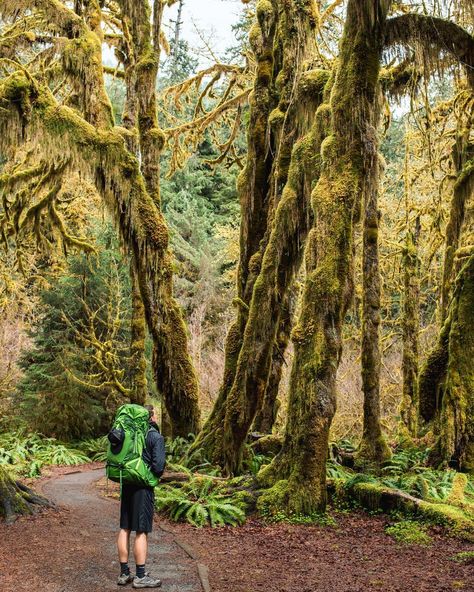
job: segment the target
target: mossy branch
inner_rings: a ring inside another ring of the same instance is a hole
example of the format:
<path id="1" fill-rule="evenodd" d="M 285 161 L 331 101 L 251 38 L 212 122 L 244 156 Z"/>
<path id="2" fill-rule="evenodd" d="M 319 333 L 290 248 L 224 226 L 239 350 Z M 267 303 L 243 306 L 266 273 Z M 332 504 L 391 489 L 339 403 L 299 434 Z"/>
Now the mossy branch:
<path id="1" fill-rule="evenodd" d="M 428 63 L 434 57 L 437 64 L 440 53 L 445 53 L 453 62 L 462 64 L 472 87 L 474 87 L 474 37 L 467 31 L 455 23 L 444 19 L 431 16 L 413 13 L 408 13 L 387 20 L 385 30 L 385 37 L 384 44 L 386 48 L 392 48 L 398 45 L 403 45 L 415 48 L 421 46 L 423 52 L 429 58 Z"/>

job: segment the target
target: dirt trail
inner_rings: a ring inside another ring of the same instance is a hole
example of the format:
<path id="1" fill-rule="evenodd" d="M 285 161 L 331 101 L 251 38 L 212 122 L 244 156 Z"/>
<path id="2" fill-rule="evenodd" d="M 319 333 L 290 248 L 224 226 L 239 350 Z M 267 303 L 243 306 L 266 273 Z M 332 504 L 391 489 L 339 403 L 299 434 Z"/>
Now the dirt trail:
<path id="1" fill-rule="evenodd" d="M 267 525 L 251 519 L 241 528 L 196 529 L 187 524 L 174 524 L 156 516 L 154 531 L 150 537 L 149 570 L 163 580 L 163 592 L 203 592 L 198 573 L 198 561 L 208 566 L 212 592 L 367 592 L 378 590 L 385 592 L 474 592 L 474 566 L 453 561 L 456 553 L 474 550 L 474 545 L 445 536 L 439 527 L 431 528 L 432 544 L 426 547 L 400 545 L 384 532 L 389 517 L 354 512 L 337 516 L 337 527 L 300 526 L 283 524 Z M 53 477 L 43 484 L 42 492 L 57 504 L 59 509 L 20 519 L 9 527 L 0 522 L 0 592 L 119 592 L 116 582 L 118 567 L 115 546 L 119 509 L 118 500 L 102 497 L 95 482 L 104 475 L 102 470 L 87 470 Z"/>
<path id="2" fill-rule="evenodd" d="M 54 511 L 25 520 L 20 520 L 9 527 L 0 526 L 0 591 L 8 592 L 117 592 L 116 578 L 119 570 L 115 547 L 115 539 L 118 525 L 119 505 L 117 501 L 100 497 L 95 482 L 103 475 L 102 471 L 95 470 L 68 474 L 44 483 L 42 492 L 59 507 L 59 511 Z M 147 568 L 163 581 L 162 592 L 203 592 L 196 564 L 175 541 L 171 533 L 162 531 L 156 525 L 149 539 L 149 552 Z"/>

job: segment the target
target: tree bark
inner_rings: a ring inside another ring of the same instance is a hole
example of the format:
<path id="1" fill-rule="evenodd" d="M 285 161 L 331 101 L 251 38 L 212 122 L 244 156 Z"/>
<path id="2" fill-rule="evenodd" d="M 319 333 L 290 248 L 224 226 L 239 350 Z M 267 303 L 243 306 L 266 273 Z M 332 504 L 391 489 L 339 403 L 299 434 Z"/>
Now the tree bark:
<path id="1" fill-rule="evenodd" d="M 186 330 L 180 309 L 173 297 L 172 284 L 172 257 L 168 250 L 163 256 L 159 294 L 153 294 L 146 276 L 137 265 L 138 282 L 145 307 L 146 316 L 154 344 L 154 371 L 158 388 L 163 397 L 172 426 L 173 437 L 197 433 L 200 426 L 200 414 L 198 400 L 198 383 L 188 351 Z M 126 26 L 123 30 L 128 30 L 133 44 L 133 56 L 131 81 L 135 83 L 135 94 L 141 163 L 141 169 L 147 191 L 158 209 L 160 208 L 160 157 L 164 142 L 164 134 L 158 126 L 156 96 L 156 82 L 159 64 L 161 23 L 164 4 L 158 0 L 153 3 L 153 21 L 148 2 L 123 0 L 120 4 Z"/>
<path id="2" fill-rule="evenodd" d="M 455 265 L 455 254 L 462 243 L 463 235 L 469 240 L 470 232 L 469 226 L 473 217 L 471 212 L 472 204 L 474 169 L 472 162 L 474 154 L 474 145 L 469 142 L 469 125 L 458 133 L 453 149 L 453 164 L 457 173 L 453 191 L 449 219 L 446 230 L 446 239 L 440 302 L 440 322 L 441 328 L 436 344 L 429 353 L 420 371 L 418 388 L 419 392 L 419 409 L 421 417 L 427 422 L 431 421 L 435 418 L 441 407 L 443 387 L 449 363 L 448 343 L 449 339 L 447 317 L 447 312 L 452 296 L 452 287 L 460 267 Z"/>
<path id="3" fill-rule="evenodd" d="M 465 261 L 457 277 L 448 316 L 446 323 L 449 327 L 448 350 L 448 366 L 443 391 L 441 411 L 436 430 L 439 434 L 439 439 L 432 455 L 432 460 L 453 465 L 459 470 L 474 473 L 474 319 L 474 245 L 470 245 L 471 253 Z"/>
<path id="4" fill-rule="evenodd" d="M 140 405 L 144 405 L 147 398 L 147 385 L 146 370 L 147 364 L 145 354 L 146 324 L 144 307 L 139 288 L 135 271 L 132 263 L 130 266 L 130 272 L 132 292 L 132 308 L 130 348 L 131 378 L 132 394 L 130 398 L 131 402 Z"/>
<path id="5" fill-rule="evenodd" d="M 224 430 L 224 462 L 226 471 L 231 474 L 239 472 L 242 459 L 243 445 L 256 414 L 261 407 L 268 382 L 272 352 L 281 313 L 282 302 L 301 259 L 302 249 L 311 219 L 307 197 L 312 180 L 317 177 L 318 165 L 311 160 L 313 144 L 320 145 L 321 140 L 320 129 L 311 134 L 307 130 L 308 115 L 310 120 L 321 101 L 323 88 L 328 78 L 327 72 L 312 71 L 313 78 L 303 76 L 303 64 L 310 65 L 315 55 L 313 3 L 308 1 L 300 3 L 289 2 L 281 4 L 278 31 L 282 55 L 282 67 L 278 75 L 280 92 L 278 104 L 269 116 L 269 121 L 275 136 L 277 149 L 275 157 L 270 188 L 273 217 L 267 236 L 260 270 L 255 282 L 242 344 L 239 354 L 234 380 L 226 402 Z M 310 86 L 310 101 L 304 94 Z"/>
<path id="6" fill-rule="evenodd" d="M 151 33 L 148 3 L 122 3 L 136 18 L 135 24 L 146 43 L 137 39 L 136 51 L 141 54 L 135 64 L 141 155 L 141 164 L 128 148 L 134 133 L 127 129 L 115 127 L 110 102 L 105 90 L 102 60 L 102 37 L 100 4 L 94 1 L 88 4 L 85 19 L 75 14 L 67 5 L 49 0 L 38 0 L 29 7 L 52 31 L 52 35 L 62 34 L 65 39 L 60 48 L 61 66 L 73 88 L 77 87 L 78 109 L 73 110 L 58 104 L 46 83 L 30 77 L 20 69 L 2 80 L 2 88 L 6 101 L 12 108 L 8 113 L 2 112 L 2 126 L 14 131 L 1 140 L 8 149 L 15 143 L 24 143 L 26 131 L 40 152 L 44 150 L 46 160 L 63 162 L 63 171 L 80 169 L 93 178 L 98 191 L 110 209 L 124 241 L 128 245 L 133 257 L 149 330 L 158 353 L 156 378 L 158 389 L 163 392 L 176 434 L 186 435 L 199 430 L 198 388 L 196 376 L 188 353 L 186 329 L 180 310 L 172 295 L 172 259 L 168 247 L 168 230 L 159 207 L 159 178 L 158 157 L 164 141 L 164 134 L 156 127 L 155 78 L 158 58 L 150 53 L 159 43 L 162 2 L 154 3 L 155 16 Z M 61 137 L 58 148 L 53 143 L 41 145 Z M 8 14 L 8 5 L 1 10 Z"/>

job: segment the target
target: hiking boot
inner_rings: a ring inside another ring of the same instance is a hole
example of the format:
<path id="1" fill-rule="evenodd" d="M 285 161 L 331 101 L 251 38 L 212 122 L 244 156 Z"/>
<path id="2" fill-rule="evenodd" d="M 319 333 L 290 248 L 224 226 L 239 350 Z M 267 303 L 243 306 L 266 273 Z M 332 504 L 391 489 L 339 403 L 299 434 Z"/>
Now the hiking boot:
<path id="1" fill-rule="evenodd" d="M 148 572 L 147 572 L 143 578 L 134 577 L 132 586 L 135 588 L 155 588 L 160 587 L 162 583 L 159 579 L 151 577 Z"/>
<path id="2" fill-rule="evenodd" d="M 133 577 L 130 573 L 128 574 L 122 574 L 118 577 L 117 584 L 122 586 L 127 584 L 133 581 Z"/>

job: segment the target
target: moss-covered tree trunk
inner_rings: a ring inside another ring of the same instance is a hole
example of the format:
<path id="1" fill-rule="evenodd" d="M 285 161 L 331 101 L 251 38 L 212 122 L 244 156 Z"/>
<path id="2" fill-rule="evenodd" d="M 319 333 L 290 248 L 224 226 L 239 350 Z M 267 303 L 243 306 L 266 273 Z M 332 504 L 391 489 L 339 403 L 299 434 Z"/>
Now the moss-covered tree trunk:
<path id="1" fill-rule="evenodd" d="M 454 280 L 460 270 L 454 265 L 464 222 L 466 203 L 472 196 L 472 175 L 474 150 L 472 142 L 472 109 L 469 105 L 471 98 L 467 95 L 466 109 L 458 110 L 462 120 L 457 129 L 452 154 L 453 167 L 456 177 L 451 205 L 450 217 L 446 230 L 446 240 L 439 310 L 440 330 L 437 343 L 429 353 L 420 370 L 418 385 L 419 413 L 422 419 L 429 422 L 436 418 L 441 408 L 443 396 L 443 391 L 450 362 L 449 355 L 449 323 L 446 315 L 450 305 Z M 423 56 L 425 64 L 430 65 L 427 70 L 428 75 L 432 66 L 437 63 L 436 54 L 442 55 L 452 62 L 460 64 L 464 67 L 468 89 L 464 92 L 472 94 L 474 87 L 474 39 L 471 33 L 455 23 L 428 15 L 408 13 L 388 19 L 385 34 L 385 46 L 392 47 L 403 45 L 417 49 Z M 439 460 L 439 453 L 435 455 Z"/>
<path id="2" fill-rule="evenodd" d="M 198 383 L 188 351 L 186 329 L 179 306 L 173 298 L 172 283 L 172 256 L 167 250 L 163 255 L 161 269 L 155 271 L 161 276 L 158 293 L 153 293 L 146 276 L 136 264 L 137 278 L 145 308 L 145 312 L 154 344 L 154 370 L 158 388 L 163 398 L 171 422 L 173 436 L 186 436 L 190 433 L 197 433 L 200 426 L 200 415 L 198 401 Z M 131 70 L 130 81 L 135 84 L 134 96 L 136 104 L 141 166 L 146 188 L 158 209 L 160 208 L 160 158 L 165 136 L 157 124 L 156 83 L 159 63 L 161 23 L 164 4 L 158 0 L 153 3 L 153 16 L 148 2 L 123 0 L 120 4 L 125 31 L 129 31 L 130 39 L 133 48 L 129 66 Z"/>
<path id="3" fill-rule="evenodd" d="M 255 418 L 253 425 L 253 430 L 259 433 L 271 434 L 274 425 L 276 420 L 279 408 L 279 402 L 278 398 L 280 382 L 285 361 L 285 353 L 289 342 L 291 327 L 292 314 L 290 303 L 291 298 L 288 294 L 282 304 L 279 325 L 273 348 L 269 374 L 262 405 Z"/>
<path id="4" fill-rule="evenodd" d="M 19 515 L 32 514 L 39 507 L 51 507 L 50 502 L 27 487 L 12 478 L 4 467 L 0 466 L 0 516 L 2 516 L 7 524 L 14 522 Z"/>
<path id="5" fill-rule="evenodd" d="M 420 387 L 425 395 L 422 411 L 433 411 L 436 442 L 429 457 L 434 466 L 451 464 L 462 470 L 474 472 L 474 374 L 472 361 L 474 350 L 474 163 L 474 145 L 469 142 L 465 143 L 459 160 L 459 140 L 453 152 L 455 165 L 464 165 L 458 174 L 454 187 L 449 227 L 455 218 L 458 230 L 455 234 L 454 244 L 447 244 L 446 248 L 452 271 L 452 284 L 449 307 L 436 344 L 426 362 L 420 377 Z M 452 239 L 452 234 L 447 231 L 447 239 Z M 468 130 L 463 129 L 463 134 L 469 137 Z M 438 365 L 433 364 L 436 355 Z"/>
<path id="6" fill-rule="evenodd" d="M 336 406 L 335 381 L 342 348 L 341 330 L 353 289 L 353 227 L 360 214 L 361 197 L 371 191 L 378 182 L 377 170 L 378 152 L 377 129 L 379 109 L 379 74 L 384 24 L 389 3 L 381 0 L 349 0 L 335 79 L 330 100 L 332 133 L 324 140 L 322 148 L 322 173 L 312 193 L 311 202 L 315 217 L 307 242 L 305 254 L 306 277 L 299 320 L 292 333 L 295 353 L 290 382 L 290 394 L 287 425 L 282 449 L 272 463 L 260 472 L 259 479 L 263 486 L 271 487 L 260 497 L 260 504 L 290 512 L 311 512 L 324 510 L 326 505 L 326 464 L 329 430 Z"/>
<path id="7" fill-rule="evenodd" d="M 474 473 L 474 305 L 474 244 L 470 244 L 470 256 L 462 257 L 462 267 L 457 277 L 446 323 L 449 327 L 448 350 L 448 366 L 443 391 L 441 410 L 438 425 L 439 439 L 435 451 L 439 453 L 439 459 L 433 458 L 442 462 L 454 464 L 458 470 Z"/>
<path id="8" fill-rule="evenodd" d="M 144 405 L 147 398 L 147 388 L 145 347 L 146 331 L 145 312 L 135 271 L 132 264 L 130 270 L 132 293 L 132 313 L 131 322 L 130 355 L 131 383 L 132 391 L 130 398 L 131 402 L 137 404 Z"/>
<path id="9" fill-rule="evenodd" d="M 376 181 L 365 192 L 364 207 L 362 269 L 362 332 L 361 355 L 362 387 L 364 396 L 363 413 L 363 435 L 356 456 L 356 465 L 361 466 L 372 466 L 376 468 L 390 457 L 390 450 L 382 433 L 380 403 L 380 371 L 381 367 L 380 328 L 381 282 L 379 264 L 379 224 L 380 214 L 378 210 L 378 185 Z M 379 179 L 379 170 L 378 159 L 376 159 L 373 168 L 373 176 L 375 180 Z"/>
<path id="10" fill-rule="evenodd" d="M 473 187 L 474 167 L 473 163 L 474 153 L 474 144 L 469 142 L 469 134 L 470 126 L 465 126 L 458 135 L 454 145 L 452 158 L 454 167 L 457 173 L 454 185 L 450 210 L 450 218 L 447 224 L 440 307 L 440 332 L 436 343 L 429 353 L 420 371 L 418 387 L 419 395 L 419 408 L 420 416 L 427 422 L 432 421 L 441 408 L 444 384 L 449 363 L 449 323 L 446 316 L 448 308 L 447 302 L 452 296 L 452 287 L 460 266 L 455 265 L 455 255 L 457 251 L 464 243 L 468 246 L 472 232 L 470 226 L 472 218 Z"/>
<path id="11" fill-rule="evenodd" d="M 310 133 L 307 128 L 322 97 L 323 88 L 328 78 L 328 73 L 318 70 L 308 70 L 315 56 L 314 26 L 315 20 L 312 2 L 288 2 L 282 4 L 278 29 L 281 46 L 282 67 L 278 77 L 280 93 L 278 104 L 269 116 L 270 124 L 276 139 L 277 150 L 272 175 L 272 203 L 276 206 L 258 276 L 255 282 L 242 344 L 238 358 L 235 376 L 226 404 L 224 439 L 224 464 L 228 473 L 237 473 L 240 468 L 244 443 L 255 416 L 261 407 L 268 382 L 273 348 L 280 319 L 282 304 L 301 259 L 302 249 L 311 219 L 308 197 L 310 184 L 317 176 L 318 166 L 312 157 L 319 152 L 324 126 Z"/>
<path id="12" fill-rule="evenodd" d="M 74 108 L 59 104 L 49 86 L 48 78 L 30 76 L 22 66 L 12 68 L 13 72 L 2 79 L 0 90 L 3 102 L 0 122 L 3 130 L 10 130 L 0 138 L 2 146 L 9 154 L 26 142 L 32 142 L 40 159 L 60 167 L 63 176 L 72 171 L 80 172 L 94 180 L 97 189 L 112 213 L 124 241 L 128 246 L 133 258 L 148 325 L 157 353 L 156 379 L 158 388 L 164 395 L 175 434 L 185 435 L 199 430 L 199 415 L 197 381 L 188 352 L 186 330 L 180 310 L 172 295 L 172 259 L 168 246 L 169 240 L 167 227 L 159 207 L 159 156 L 165 137 L 156 124 L 155 81 L 158 61 L 161 18 L 164 3 L 158 0 L 154 3 L 153 28 L 148 2 L 122 2 L 124 45 L 129 45 L 133 61 L 133 76 L 135 81 L 141 161 L 135 157 L 135 130 L 115 126 L 111 105 L 105 89 L 102 56 L 103 38 L 101 3 L 94 1 L 84 3 L 80 16 L 66 3 L 46 0 L 16 5 L 9 2 L 0 3 L 1 16 L 12 19 L 28 18 L 35 27 L 61 41 L 56 45 L 61 84 L 71 88 Z"/>
<path id="13" fill-rule="evenodd" d="M 237 187 L 241 205 L 240 244 L 240 253 L 237 277 L 236 318 L 230 328 L 226 339 L 224 373 L 218 397 L 210 415 L 192 448 L 203 450 L 206 457 L 216 463 L 223 464 L 223 436 L 227 397 L 234 381 L 237 362 L 248 317 L 248 309 L 254 283 L 261 264 L 261 244 L 267 230 L 269 206 L 269 186 L 273 160 L 274 148 L 268 118 L 275 103 L 274 82 L 278 69 L 274 59 L 274 37 L 277 23 L 279 0 L 258 0 L 256 12 L 256 19 L 249 33 L 250 44 L 256 60 L 256 70 L 253 90 L 250 100 L 250 114 L 247 135 L 247 157 L 245 166 L 238 178 Z"/>
<path id="14" fill-rule="evenodd" d="M 419 339 L 419 299 L 420 293 L 419 280 L 419 273 L 420 267 L 418 253 L 418 239 L 421 227 L 418 215 L 413 231 L 407 229 L 403 254 L 403 299 L 402 322 L 402 375 L 403 383 L 402 398 L 400 407 L 401 427 L 400 432 L 402 436 L 410 439 L 417 436 L 418 418 L 418 361 Z"/>

